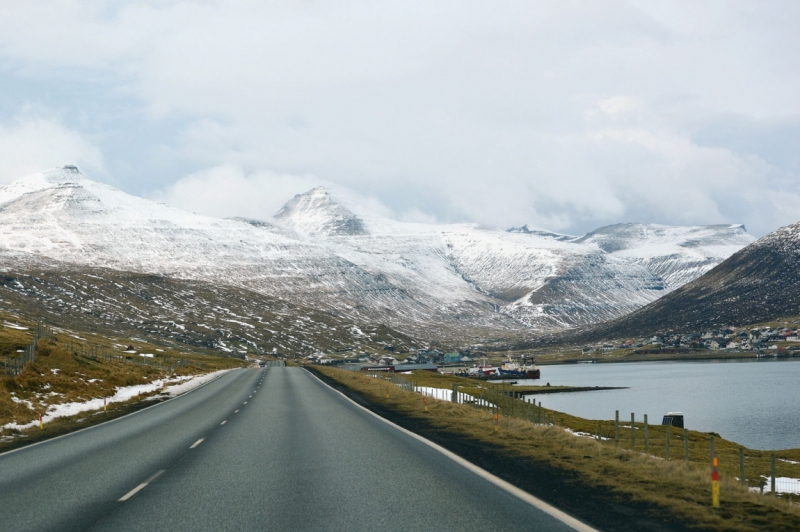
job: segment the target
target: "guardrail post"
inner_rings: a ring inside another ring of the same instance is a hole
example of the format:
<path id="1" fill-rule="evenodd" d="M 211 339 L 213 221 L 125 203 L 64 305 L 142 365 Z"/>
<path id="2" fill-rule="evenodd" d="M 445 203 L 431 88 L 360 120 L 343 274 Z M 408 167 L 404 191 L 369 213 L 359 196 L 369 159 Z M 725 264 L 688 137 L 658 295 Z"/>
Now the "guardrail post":
<path id="1" fill-rule="evenodd" d="M 644 414 L 644 427 L 645 449 L 645 453 L 649 453 L 649 445 L 648 424 L 648 418 L 647 414 Z"/>
<path id="2" fill-rule="evenodd" d="M 716 454 L 712 452 L 711 461 L 711 466 L 712 472 L 711 476 L 712 482 L 712 507 L 717 508 L 720 506 L 719 499 L 720 490 L 719 483 L 719 475 L 718 470 L 719 460 Z"/>
<path id="3" fill-rule="evenodd" d="M 457 385 L 454 383 L 452 386 L 451 398 L 451 402 L 453 403 L 457 403 Z"/>
<path id="4" fill-rule="evenodd" d="M 615 417 L 615 447 L 618 447 L 619 443 L 619 412 L 620 411 L 616 410 Z"/>
<path id="5" fill-rule="evenodd" d="M 631 451 L 635 450 L 635 417 L 634 413 L 631 413 Z"/>

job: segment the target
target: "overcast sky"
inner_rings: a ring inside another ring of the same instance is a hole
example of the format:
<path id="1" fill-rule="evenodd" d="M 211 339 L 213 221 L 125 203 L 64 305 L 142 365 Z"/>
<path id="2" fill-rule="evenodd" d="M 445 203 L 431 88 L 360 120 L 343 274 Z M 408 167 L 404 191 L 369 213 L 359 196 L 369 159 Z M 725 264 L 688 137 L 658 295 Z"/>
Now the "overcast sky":
<path id="1" fill-rule="evenodd" d="M 800 2 L 790 1 L 519 1 L 272 2 L 256 1 L 100 1 L 20 2 L 0 0 L 0 183 L 58 165 L 77 164 L 88 177 L 111 184 L 127 192 L 216 216 L 270 217 L 291 196 L 321 183 L 364 200 L 365 207 L 406 221 L 477 222 L 504 228 L 525 224 L 575 234 L 611 223 L 640 221 L 670 224 L 744 223 L 757 236 L 800 219 Z"/>

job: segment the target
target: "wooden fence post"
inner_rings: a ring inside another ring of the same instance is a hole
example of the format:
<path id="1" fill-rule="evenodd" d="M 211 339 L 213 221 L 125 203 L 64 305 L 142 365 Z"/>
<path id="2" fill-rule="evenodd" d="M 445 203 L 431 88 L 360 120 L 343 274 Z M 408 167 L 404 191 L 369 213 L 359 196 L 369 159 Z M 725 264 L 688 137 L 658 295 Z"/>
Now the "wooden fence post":
<path id="1" fill-rule="evenodd" d="M 669 462 L 670 456 L 670 445 L 671 429 L 671 425 L 667 424 L 669 425 L 666 425 L 666 445 L 665 460 Z"/>

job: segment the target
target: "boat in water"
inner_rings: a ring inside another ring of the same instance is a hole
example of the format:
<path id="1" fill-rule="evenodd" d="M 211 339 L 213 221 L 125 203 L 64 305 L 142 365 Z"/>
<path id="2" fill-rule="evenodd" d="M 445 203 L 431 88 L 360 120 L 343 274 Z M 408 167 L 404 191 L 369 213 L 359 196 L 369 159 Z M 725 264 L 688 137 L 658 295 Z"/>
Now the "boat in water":
<path id="1" fill-rule="evenodd" d="M 480 365 L 477 365 L 469 368 L 467 374 L 468 376 L 477 377 L 486 377 L 494 375 L 498 373 L 498 368 L 487 363 L 485 358 L 483 358 Z"/>
<path id="2" fill-rule="evenodd" d="M 523 360 L 522 364 L 512 361 L 510 357 L 498 370 L 499 374 L 504 377 L 528 379 L 539 379 L 541 374 L 539 369 L 535 364 L 535 360 L 532 359 L 531 364 L 527 364 L 527 359 Z"/>

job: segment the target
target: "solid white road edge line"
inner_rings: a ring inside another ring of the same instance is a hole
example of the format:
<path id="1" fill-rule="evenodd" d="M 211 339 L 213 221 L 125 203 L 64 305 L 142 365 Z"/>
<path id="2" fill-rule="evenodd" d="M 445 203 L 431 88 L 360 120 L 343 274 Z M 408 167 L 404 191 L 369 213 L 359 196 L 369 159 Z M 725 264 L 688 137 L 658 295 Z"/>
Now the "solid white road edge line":
<path id="1" fill-rule="evenodd" d="M 506 481 L 505 481 L 437 444 L 382 417 L 352 400 L 343 393 L 327 384 L 311 372 L 305 370 L 322 384 L 338 394 L 358 408 L 411 437 L 436 450 L 460 465 L 495 485 L 580 532 L 598 532 L 598 531 L 564 512 Z"/>
<path id="2" fill-rule="evenodd" d="M 149 484 L 156 480 L 160 475 L 164 473 L 164 470 L 160 470 L 144 482 L 140 484 L 126 494 L 117 501 L 123 502 L 129 499 Z"/>
<path id="3" fill-rule="evenodd" d="M 194 449 L 204 441 L 204 438 L 200 438 L 200 439 L 190 446 L 190 449 Z"/>

